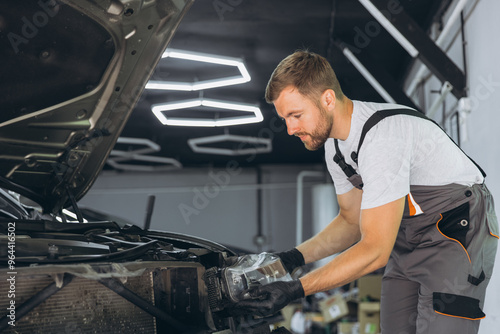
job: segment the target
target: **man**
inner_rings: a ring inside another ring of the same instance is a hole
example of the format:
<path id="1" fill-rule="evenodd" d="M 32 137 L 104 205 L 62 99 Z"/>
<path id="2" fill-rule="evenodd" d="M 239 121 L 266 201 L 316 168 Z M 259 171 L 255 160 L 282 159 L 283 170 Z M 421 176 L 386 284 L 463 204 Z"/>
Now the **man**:
<path id="1" fill-rule="evenodd" d="M 320 233 L 293 249 L 279 254 L 286 267 L 290 270 L 336 253 L 341 253 L 327 264 L 292 282 L 276 282 L 251 291 L 252 298 L 235 305 L 238 311 L 263 315 L 275 313 L 294 299 L 341 286 L 382 267 L 386 266 L 382 286 L 381 315 L 382 332 L 387 334 L 434 333 L 477 333 L 486 288 L 492 273 L 499 232 L 491 196 L 484 183 L 484 173 L 446 134 L 440 127 L 419 113 L 404 106 L 353 101 L 344 95 L 333 70 L 325 58 L 307 51 L 298 51 L 284 59 L 273 72 L 266 90 L 266 100 L 274 105 L 278 114 L 286 123 L 289 134 L 299 137 L 308 150 L 315 150 L 324 145 L 327 165 L 335 185 L 340 209 L 338 216 Z"/>

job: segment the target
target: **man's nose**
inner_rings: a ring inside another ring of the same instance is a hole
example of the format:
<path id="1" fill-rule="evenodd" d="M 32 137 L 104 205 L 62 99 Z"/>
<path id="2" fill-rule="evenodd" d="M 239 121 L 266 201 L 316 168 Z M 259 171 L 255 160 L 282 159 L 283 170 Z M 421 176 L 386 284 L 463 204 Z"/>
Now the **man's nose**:
<path id="1" fill-rule="evenodd" d="M 287 131 L 289 135 L 293 135 L 299 131 L 299 128 L 297 123 L 291 120 L 288 120 L 286 121 Z"/>

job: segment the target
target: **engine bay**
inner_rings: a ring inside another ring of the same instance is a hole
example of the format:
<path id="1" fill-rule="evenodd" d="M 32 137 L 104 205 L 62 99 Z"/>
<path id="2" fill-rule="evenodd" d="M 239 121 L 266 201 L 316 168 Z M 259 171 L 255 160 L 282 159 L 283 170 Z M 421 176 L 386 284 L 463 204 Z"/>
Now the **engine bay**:
<path id="1" fill-rule="evenodd" d="M 151 333 L 192 333 L 213 332 L 231 328 L 231 319 L 220 309 L 213 313 L 209 306 L 207 288 L 204 280 L 206 268 L 224 268 L 227 258 L 236 254 L 222 245 L 194 237 L 172 233 L 145 230 L 133 225 L 121 227 L 113 222 L 65 223 L 40 220 L 9 220 L 0 223 L 0 263 L 2 275 L 13 278 L 10 282 L 4 279 L 0 284 L 1 295 L 7 295 L 10 289 L 14 295 L 10 300 L 15 302 L 15 331 L 35 333 L 66 332 L 69 325 L 76 333 L 94 329 L 99 322 L 100 333 L 115 332 L 118 325 L 122 332 L 134 332 L 137 326 Z M 9 319 L 9 312 L 0 318 L 0 330 L 7 330 Z M 9 309 L 9 300 L 2 298 L 0 305 L 4 311 Z M 62 307 L 69 312 L 55 312 Z M 131 305 L 132 309 L 121 304 Z M 116 300 L 117 295 L 124 298 Z M 58 295 L 67 296 L 61 299 Z"/>

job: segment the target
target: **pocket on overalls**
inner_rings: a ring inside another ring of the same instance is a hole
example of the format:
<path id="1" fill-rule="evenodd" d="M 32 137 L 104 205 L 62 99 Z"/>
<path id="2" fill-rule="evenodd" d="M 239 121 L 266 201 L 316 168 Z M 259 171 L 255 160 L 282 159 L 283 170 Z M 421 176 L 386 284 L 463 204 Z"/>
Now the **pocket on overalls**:
<path id="1" fill-rule="evenodd" d="M 447 293 L 433 292 L 433 308 L 436 313 L 446 316 L 461 318 L 463 319 L 476 320 L 484 319 L 485 315 L 481 309 L 480 304 L 480 300 L 475 298 L 464 296 Z"/>
<path id="2" fill-rule="evenodd" d="M 485 274 L 486 278 L 490 278 L 493 272 L 494 263 L 497 250 L 498 241 L 500 233 L 496 215 L 495 214 L 492 201 L 487 207 L 486 214 L 486 221 L 488 229 L 488 234 L 485 238 L 482 249 L 483 249 L 483 267 Z"/>
<path id="3" fill-rule="evenodd" d="M 495 215 L 494 203 L 493 199 L 490 194 L 489 195 L 485 201 L 486 201 L 486 211 L 487 223 L 490 235 L 494 237 L 498 240 L 500 235 L 498 222 L 496 214 Z"/>
<path id="4" fill-rule="evenodd" d="M 470 263 L 470 257 L 468 251 L 467 252 L 466 236 L 470 226 L 469 221 L 470 217 L 469 216 L 469 202 L 467 202 L 453 209 L 446 212 L 442 213 L 440 218 L 436 225 L 438 230 L 442 235 L 458 244 L 462 247 Z"/>
<path id="5" fill-rule="evenodd" d="M 500 238 L 499 236 L 500 234 L 497 219 L 496 215 L 494 213 L 492 214 L 487 214 L 487 219 L 489 231 L 490 235 L 498 239 Z"/>
<path id="6" fill-rule="evenodd" d="M 475 265 L 483 266 L 482 260 L 476 254 L 474 257 L 474 266 L 471 260 L 471 256 L 468 251 L 469 245 L 467 242 L 467 234 L 471 228 L 470 223 L 470 203 L 467 202 L 457 207 L 443 213 L 436 225 L 440 234 L 458 245 L 466 255 L 467 259 L 470 264 L 469 270 L 470 270 L 467 280 L 470 284 L 477 286 L 485 280 L 484 271 L 478 269 L 483 272 L 476 278 L 470 274 L 474 269 Z M 472 320 L 478 320 L 482 319 L 486 316 L 481 309 L 480 304 L 480 298 L 473 298 L 479 296 L 466 296 L 462 290 L 457 294 L 443 291 L 443 292 L 433 292 L 433 308 L 436 313 L 446 316 Z"/>

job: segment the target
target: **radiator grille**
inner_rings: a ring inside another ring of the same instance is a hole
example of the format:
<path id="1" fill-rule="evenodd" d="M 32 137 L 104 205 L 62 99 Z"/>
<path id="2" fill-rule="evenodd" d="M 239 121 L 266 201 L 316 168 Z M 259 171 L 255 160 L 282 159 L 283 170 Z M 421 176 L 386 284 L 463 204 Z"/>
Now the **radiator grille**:
<path id="1" fill-rule="evenodd" d="M 39 305 L 21 319 L 16 319 L 15 327 L 10 326 L 4 333 L 38 333 L 42 334 L 53 333 L 156 333 L 156 319 L 136 306 L 94 280 L 76 277 L 68 285 Z M 18 306 L 54 281 L 49 275 L 24 276 L 18 275 L 16 279 L 16 294 L 15 301 Z M 151 270 L 145 270 L 142 276 L 128 278 L 124 286 L 131 290 L 144 299 L 153 303 L 153 284 Z M 0 279 L 0 309 L 3 316 L 10 300 L 6 298 L 8 290 L 8 281 Z"/>

